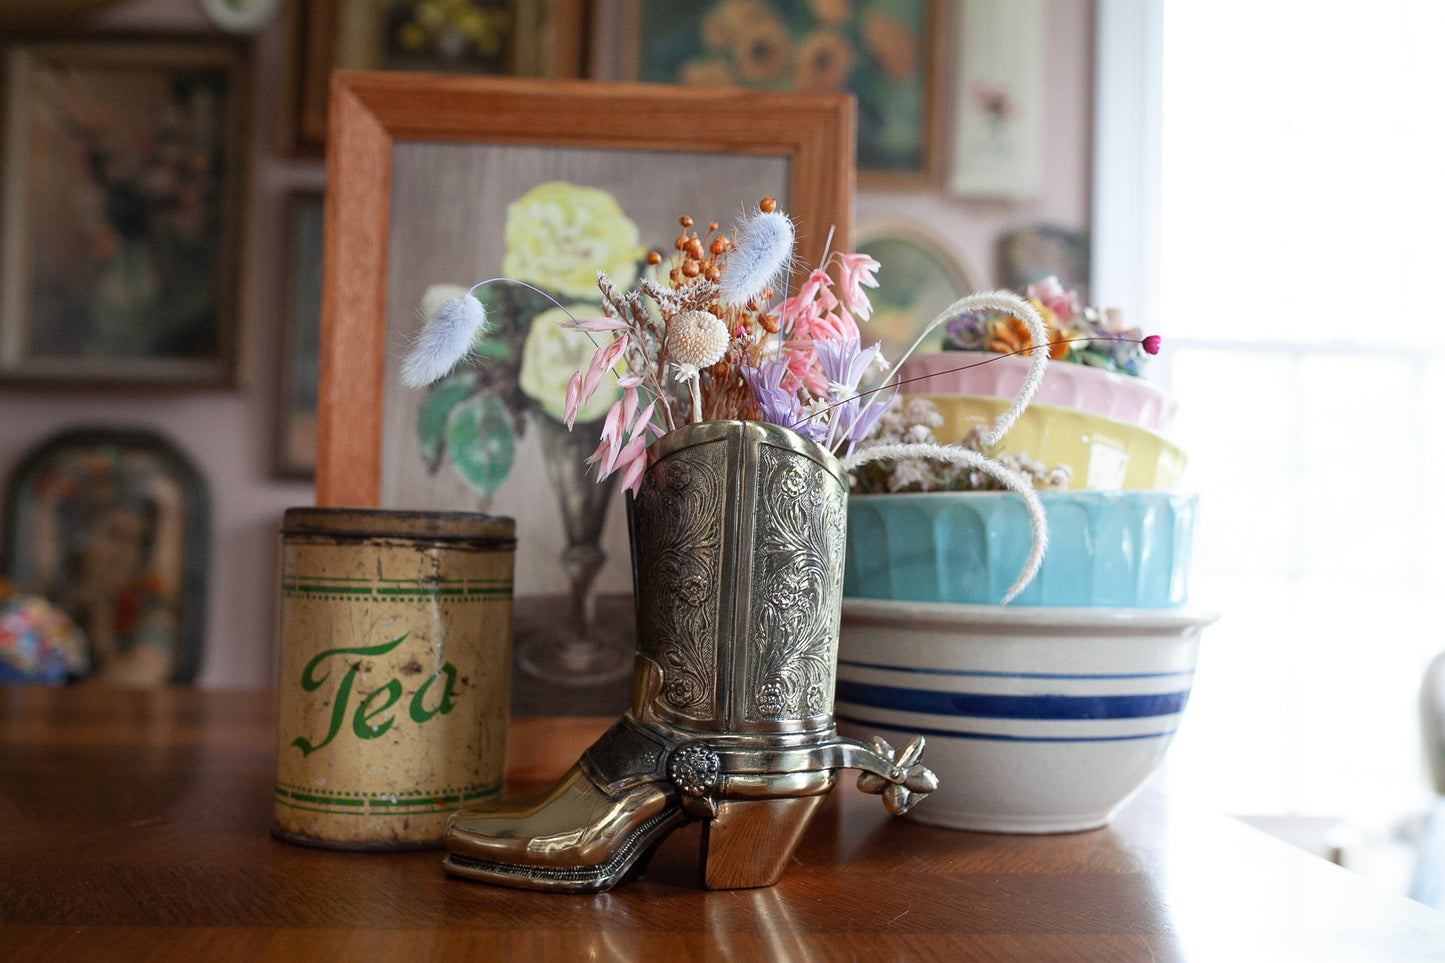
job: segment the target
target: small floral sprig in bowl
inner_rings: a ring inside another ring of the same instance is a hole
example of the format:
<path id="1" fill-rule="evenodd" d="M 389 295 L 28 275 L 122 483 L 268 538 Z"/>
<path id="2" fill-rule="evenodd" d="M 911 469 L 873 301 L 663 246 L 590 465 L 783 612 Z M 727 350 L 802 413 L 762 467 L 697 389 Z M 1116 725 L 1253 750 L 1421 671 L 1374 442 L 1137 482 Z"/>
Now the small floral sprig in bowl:
<path id="1" fill-rule="evenodd" d="M 996 477 L 965 464 L 924 457 L 915 457 L 864 463 L 851 474 L 851 491 L 855 494 L 926 492 L 997 491 L 1005 487 Z M 895 397 L 870 434 L 858 447 L 860 453 L 881 445 L 908 444 L 938 444 L 933 430 L 942 425 L 943 419 L 933 402 L 926 397 Z M 999 461 L 1005 467 L 1028 479 L 1038 491 L 1062 491 L 1069 488 L 1073 477 L 1072 467 L 1065 464 L 1050 467 L 1028 456 L 1026 452 L 999 454 Z M 975 424 L 955 446 L 981 453 L 985 428 Z"/>
<path id="2" fill-rule="evenodd" d="M 1137 376 L 1141 375 L 1145 356 L 1150 353 L 1140 329 L 1127 327 L 1119 309 L 1084 306 L 1077 291 L 1066 289 L 1055 275 L 1026 286 L 1024 296 L 1041 316 L 1048 331 L 1051 360 L 1082 364 L 1116 373 Z M 1031 342 L 1027 325 L 1018 316 L 1002 311 L 980 311 L 961 314 L 948 323 L 942 348 L 946 351 L 983 351 L 1008 354 L 1028 348 Z"/>

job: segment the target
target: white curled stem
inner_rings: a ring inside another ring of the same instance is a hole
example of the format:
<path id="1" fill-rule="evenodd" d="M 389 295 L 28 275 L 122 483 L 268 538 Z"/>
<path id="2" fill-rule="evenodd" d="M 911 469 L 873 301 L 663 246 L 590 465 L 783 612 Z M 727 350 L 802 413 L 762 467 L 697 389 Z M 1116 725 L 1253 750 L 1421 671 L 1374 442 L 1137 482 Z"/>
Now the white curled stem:
<path id="1" fill-rule="evenodd" d="M 982 448 L 993 450 L 1025 410 L 1042 380 L 1049 358 L 1049 338 L 1041 316 L 1031 303 L 1011 291 L 1001 290 L 967 295 L 947 307 L 928 324 L 910 348 L 899 358 L 884 380 L 885 385 L 894 379 L 901 366 L 935 328 L 964 314 L 979 311 L 999 311 L 1020 318 L 1028 329 L 1032 342 L 1030 365 L 1023 383 L 1008 409 L 999 416 L 982 440 Z"/>
<path id="2" fill-rule="evenodd" d="M 1009 603 L 1032 581 L 1040 569 L 1048 544 L 1047 520 L 1042 503 L 1030 480 L 1021 473 L 1013 471 L 995 460 L 972 450 L 929 443 L 901 443 L 875 446 L 858 451 L 841 460 L 844 471 L 850 471 L 867 462 L 875 460 L 898 460 L 908 458 L 928 458 L 960 464 L 985 472 L 998 480 L 1010 491 L 1020 496 L 1028 512 L 1032 539 L 1031 550 L 1018 576 L 1000 601 L 1001 605 Z"/>

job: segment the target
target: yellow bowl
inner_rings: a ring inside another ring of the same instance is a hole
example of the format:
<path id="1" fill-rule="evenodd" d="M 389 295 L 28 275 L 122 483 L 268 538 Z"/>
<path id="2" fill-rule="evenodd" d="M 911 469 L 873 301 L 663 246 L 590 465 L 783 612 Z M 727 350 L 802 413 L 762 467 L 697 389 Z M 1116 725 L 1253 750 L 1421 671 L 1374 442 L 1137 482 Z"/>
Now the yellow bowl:
<path id="1" fill-rule="evenodd" d="M 1149 429 L 1077 409 L 1032 403 L 1003 439 L 1002 453 L 1023 454 L 1048 466 L 1067 465 L 1073 470 L 1071 489 L 1086 490 L 1135 489 L 1171 489 L 1178 484 L 1187 460 L 1181 448 Z M 1011 399 L 971 395 L 927 394 L 918 396 L 933 401 L 944 421 L 934 434 L 942 444 L 960 441 L 974 425 L 991 426 L 996 418 L 1007 409 Z"/>

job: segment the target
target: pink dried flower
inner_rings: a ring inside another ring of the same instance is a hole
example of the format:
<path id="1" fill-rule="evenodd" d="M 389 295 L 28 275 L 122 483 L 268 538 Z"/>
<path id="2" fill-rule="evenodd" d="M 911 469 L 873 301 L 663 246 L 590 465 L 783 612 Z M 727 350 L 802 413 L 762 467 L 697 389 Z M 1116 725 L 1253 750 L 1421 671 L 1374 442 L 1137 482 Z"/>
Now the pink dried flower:
<path id="1" fill-rule="evenodd" d="M 871 316 L 872 307 L 869 299 L 862 287 L 878 288 L 875 272 L 881 267 L 880 262 L 865 254 L 856 253 L 852 254 L 839 253 L 835 256 L 840 264 L 842 299 L 847 308 L 866 322 Z"/>

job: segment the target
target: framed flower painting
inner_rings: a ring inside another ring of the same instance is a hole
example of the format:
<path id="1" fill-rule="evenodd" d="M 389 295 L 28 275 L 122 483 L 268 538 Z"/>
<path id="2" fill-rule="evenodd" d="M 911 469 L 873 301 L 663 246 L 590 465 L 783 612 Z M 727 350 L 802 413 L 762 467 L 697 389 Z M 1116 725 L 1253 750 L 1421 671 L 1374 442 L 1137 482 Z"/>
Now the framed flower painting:
<path id="1" fill-rule="evenodd" d="M 321 153 L 326 142 L 328 90 L 332 70 L 401 70 L 418 72 L 551 77 L 579 77 L 584 67 L 584 31 L 586 0 L 308 0 L 293 5 L 297 19 L 296 99 L 290 117 L 294 150 L 301 154 Z"/>
<path id="2" fill-rule="evenodd" d="M 141 386 L 228 385 L 235 381 L 238 254 L 242 234 L 244 131 L 249 107 L 246 48 L 224 40 L 110 40 L 18 42 L 0 47 L 7 106 L 4 136 L 0 239 L 0 380 L 27 384 Z"/>
<path id="3" fill-rule="evenodd" d="M 938 140 L 933 111 L 939 5 L 931 0 L 897 0 L 887 3 L 864 3 L 847 0 L 704 0 L 680 4 L 674 0 L 627 0 L 624 9 L 622 70 L 626 77 L 643 81 L 819 93 L 852 93 L 858 100 L 857 166 L 866 186 L 912 185 L 931 181 L 938 169 Z"/>
<path id="4" fill-rule="evenodd" d="M 851 239 L 851 104 L 845 96 L 762 95 L 621 84 L 363 73 L 338 74 L 326 207 L 317 493 L 319 504 L 478 511 L 515 517 L 518 528 L 513 636 L 517 661 L 532 681 L 573 695 L 548 705 L 550 711 L 606 711 L 576 694 L 631 673 L 634 638 L 625 502 L 613 478 L 599 484 L 587 461 L 614 396 L 603 389 L 579 412 L 574 431 L 563 422 L 568 378 L 595 350 L 586 333 L 561 328 L 564 310 L 580 316 L 601 314 L 597 270 L 628 286 L 645 269 L 649 251 L 672 253 L 683 215 L 726 231 L 740 213 L 770 195 L 796 220 L 802 257 L 820 260 L 832 230 L 834 249 Z M 521 283 L 494 283 L 478 292 L 488 310 L 488 330 L 474 345 L 475 363 L 421 391 L 401 387 L 400 363 L 429 308 L 488 278 L 505 276 Z"/>

